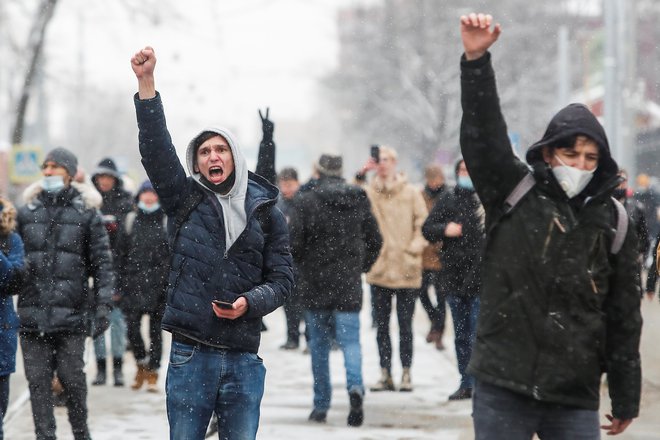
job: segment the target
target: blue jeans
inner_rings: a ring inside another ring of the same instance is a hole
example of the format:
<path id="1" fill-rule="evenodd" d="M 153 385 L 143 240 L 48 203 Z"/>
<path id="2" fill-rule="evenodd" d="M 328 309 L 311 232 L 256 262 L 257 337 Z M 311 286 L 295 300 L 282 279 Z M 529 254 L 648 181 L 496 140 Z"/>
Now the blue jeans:
<path id="1" fill-rule="evenodd" d="M 476 440 L 531 440 L 535 433 L 543 440 L 600 440 L 599 418 L 598 411 L 562 406 L 558 404 L 537 401 L 530 397 L 496 386 L 476 380 L 473 396 L 473 417 Z"/>
<path id="2" fill-rule="evenodd" d="M 123 313 L 116 305 L 112 310 L 110 314 L 111 353 L 113 358 L 122 358 L 124 353 L 126 350 L 127 332 L 127 328 Z M 106 351 L 105 334 L 101 334 L 93 341 L 96 359 L 106 359 Z"/>
<path id="3" fill-rule="evenodd" d="M 473 377 L 467 374 L 466 371 L 471 355 L 472 348 L 476 335 L 476 326 L 479 309 L 479 297 L 465 297 L 452 295 L 448 295 L 446 298 L 450 308 L 454 325 L 455 341 L 455 346 L 458 368 L 461 379 L 460 388 L 473 388 Z"/>
<path id="4" fill-rule="evenodd" d="M 312 363 L 312 370 L 314 381 L 314 408 L 325 412 L 330 408 L 332 389 L 330 378 L 329 357 L 332 339 L 331 330 L 334 324 L 335 338 L 343 353 L 347 387 L 348 392 L 357 391 L 364 396 L 364 388 L 362 376 L 362 358 L 360 342 L 360 329 L 359 312 L 344 312 L 325 310 L 309 310 L 304 313 L 309 327 L 309 344 Z"/>
<path id="5" fill-rule="evenodd" d="M 213 412 L 217 414 L 219 438 L 225 440 L 252 440 L 256 438 L 259 422 L 261 401 L 263 394 L 266 369 L 261 358 L 256 354 L 218 349 L 202 345 L 190 345 L 174 341 L 171 346 L 170 359 L 166 378 L 167 410 L 171 440 L 203 440 Z"/>

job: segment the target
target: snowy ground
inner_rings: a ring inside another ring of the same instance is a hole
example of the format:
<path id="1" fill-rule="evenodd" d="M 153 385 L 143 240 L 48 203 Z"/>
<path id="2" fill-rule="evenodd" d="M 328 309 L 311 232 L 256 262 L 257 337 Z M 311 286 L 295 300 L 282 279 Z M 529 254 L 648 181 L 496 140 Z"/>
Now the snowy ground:
<path id="1" fill-rule="evenodd" d="M 365 424 L 359 428 L 346 427 L 348 401 L 345 389 L 343 358 L 340 352 L 332 352 L 331 369 L 333 381 L 333 402 L 326 425 L 313 424 L 307 421 L 312 404 L 312 382 L 309 357 L 300 350 L 288 352 L 277 349 L 285 340 L 284 314 L 281 308 L 265 319 L 270 331 L 264 332 L 260 352 L 268 370 L 258 438 L 264 440 L 320 440 L 325 439 L 348 440 L 468 440 L 473 438 L 470 415 L 471 405 L 469 401 L 447 403 L 447 396 L 454 391 L 458 383 L 451 334 L 444 337 L 447 350 L 440 352 L 425 342 L 424 337 L 428 328 L 428 319 L 419 305 L 415 317 L 415 348 L 412 373 L 415 390 L 411 393 L 367 393 L 365 400 Z M 161 392 L 156 394 L 109 386 L 89 387 L 89 424 L 94 440 L 148 440 L 169 438 L 165 408 L 163 375 L 159 382 Z M 656 342 L 660 329 L 660 306 L 655 302 L 644 304 L 645 332 L 642 343 L 645 378 L 641 415 L 626 433 L 617 437 L 621 440 L 643 440 L 660 438 L 660 422 L 657 415 L 660 410 L 660 357 Z M 11 408 L 5 427 L 5 438 L 9 440 L 34 440 L 30 408 L 25 392 L 25 382 L 20 364 L 12 378 Z M 378 379 L 379 372 L 377 349 L 368 309 L 366 306 L 362 316 L 363 373 L 367 387 Z M 58 439 L 68 440 L 72 439 L 65 409 L 57 408 Z M 126 378 L 130 380 L 135 371 L 131 354 L 126 354 Z M 395 360 L 393 373 L 396 380 L 400 378 L 400 366 Z M 88 381 L 95 373 L 92 361 L 88 367 Z M 393 341 L 395 359 L 399 359 L 396 337 Z M 610 403 L 604 398 L 604 412 Z M 397 322 L 393 317 L 393 331 Z"/>

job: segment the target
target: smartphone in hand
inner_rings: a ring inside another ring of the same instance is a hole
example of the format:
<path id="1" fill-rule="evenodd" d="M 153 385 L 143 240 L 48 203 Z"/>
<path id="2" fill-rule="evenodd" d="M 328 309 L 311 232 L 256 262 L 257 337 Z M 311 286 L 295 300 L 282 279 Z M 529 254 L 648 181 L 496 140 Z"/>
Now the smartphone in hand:
<path id="1" fill-rule="evenodd" d="M 219 300 L 214 300 L 211 302 L 220 308 L 225 309 L 233 309 L 233 303 Z"/>
<path id="2" fill-rule="evenodd" d="M 379 163 L 379 146 L 376 144 L 370 146 L 370 154 L 376 163 Z"/>

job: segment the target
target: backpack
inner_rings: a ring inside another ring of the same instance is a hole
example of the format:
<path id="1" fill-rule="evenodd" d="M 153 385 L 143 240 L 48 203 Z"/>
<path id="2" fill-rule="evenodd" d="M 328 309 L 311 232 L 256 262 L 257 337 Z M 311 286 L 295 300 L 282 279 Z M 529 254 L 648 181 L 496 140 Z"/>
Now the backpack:
<path id="1" fill-rule="evenodd" d="M 9 280 L 3 290 L 11 295 L 19 294 L 23 290 L 26 283 L 27 275 L 27 262 L 24 262 L 24 265 L 22 269 L 13 272 L 13 276 Z M 0 249 L 7 257 L 12 249 L 9 242 L 9 235 L 2 235 L 0 238 Z"/>
<path id="2" fill-rule="evenodd" d="M 617 211 L 617 220 L 615 237 L 611 244 L 610 253 L 616 255 L 621 249 L 627 232 L 629 221 L 628 215 L 624 206 L 615 198 L 611 198 Z M 505 200 L 504 214 L 510 213 L 517 204 L 532 188 L 535 184 L 535 179 L 529 172 L 516 186 Z M 660 274 L 660 264 L 658 268 Z"/>

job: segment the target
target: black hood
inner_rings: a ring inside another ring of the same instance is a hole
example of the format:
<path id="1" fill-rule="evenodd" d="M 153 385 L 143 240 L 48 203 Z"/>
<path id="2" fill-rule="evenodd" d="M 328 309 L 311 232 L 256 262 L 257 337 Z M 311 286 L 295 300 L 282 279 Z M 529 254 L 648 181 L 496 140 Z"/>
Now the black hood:
<path id="1" fill-rule="evenodd" d="M 531 166 L 539 162 L 543 162 L 542 147 L 563 139 L 578 135 L 584 135 L 594 140 L 598 146 L 600 155 L 598 166 L 593 180 L 607 181 L 618 173 L 618 165 L 612 157 L 605 131 L 594 115 L 585 105 L 573 103 L 560 110 L 551 120 L 542 139 L 528 148 L 526 155 L 526 160 Z"/>

